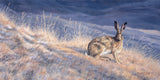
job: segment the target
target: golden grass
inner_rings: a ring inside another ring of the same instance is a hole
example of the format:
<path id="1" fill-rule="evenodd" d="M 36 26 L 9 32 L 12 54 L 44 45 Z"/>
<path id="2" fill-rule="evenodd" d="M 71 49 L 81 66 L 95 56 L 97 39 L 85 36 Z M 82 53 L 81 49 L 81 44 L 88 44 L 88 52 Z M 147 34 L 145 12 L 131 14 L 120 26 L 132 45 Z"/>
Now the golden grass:
<path id="1" fill-rule="evenodd" d="M 13 38 L 13 40 L 15 39 L 19 39 L 20 43 L 21 41 L 22 46 L 16 49 L 12 50 L 4 43 L 1 43 L 0 46 L 0 54 L 5 54 L 9 52 L 10 53 L 14 54 L 15 52 L 20 54 L 22 53 L 23 54 L 27 52 L 26 50 L 29 45 L 34 45 L 29 48 L 33 47 L 36 49 L 40 50 L 45 53 L 52 53 L 49 51 L 47 51 L 46 47 L 38 43 L 43 42 L 49 45 L 48 46 L 48 47 L 53 48 L 55 48 L 61 51 L 66 52 L 66 54 L 76 56 L 81 58 L 92 63 L 93 65 L 98 66 L 102 66 L 108 70 L 110 74 L 113 73 L 119 76 L 122 76 L 129 80 L 140 80 L 143 78 L 160 80 L 160 76 L 159 78 L 160 72 L 160 63 L 155 60 L 149 57 L 145 57 L 142 53 L 144 52 L 132 49 L 124 49 L 119 55 L 120 61 L 121 59 L 122 64 L 117 64 L 113 61 L 108 61 L 108 62 L 100 60 L 98 60 L 94 58 L 89 56 L 85 56 L 84 53 L 74 50 L 75 47 L 84 51 L 87 49 L 87 46 L 91 38 L 88 38 L 88 36 L 84 36 L 80 35 L 69 41 L 58 40 L 54 32 L 50 32 L 49 30 L 44 29 L 32 30 L 28 27 L 26 27 L 23 25 L 19 26 L 21 27 L 15 27 L 17 26 L 4 15 L 4 13 L 0 13 L 0 23 L 3 25 L 9 25 L 16 28 L 17 32 L 22 36 L 34 42 L 34 44 L 25 43 L 27 42 L 19 36 L 15 35 Z M 28 62 L 31 60 L 28 56 L 21 58 L 22 61 L 27 63 Z M 35 68 L 34 65 L 38 65 L 36 62 L 33 66 L 27 67 L 27 65 L 23 67 L 23 69 L 22 70 L 30 68 Z M 40 75 L 46 75 L 46 69 L 42 69 L 40 73 Z M 70 69 L 68 71 L 74 74 L 75 72 L 75 74 L 78 73 L 74 70 Z M 58 57 L 62 58 L 64 58 L 58 55 L 57 55 Z M 111 55 L 110 57 L 114 60 Z M 85 76 L 86 75 L 82 75 L 80 76 Z M 80 80 L 81 78 L 81 77 L 78 79 Z M 83 70 L 84 72 L 86 71 L 84 70 Z"/>
<path id="2" fill-rule="evenodd" d="M 14 54 L 14 52 L 4 43 L 0 43 L 0 49 L 1 57 L 3 56 L 1 55 Z"/>
<path id="3" fill-rule="evenodd" d="M 9 25 L 13 27 L 17 26 L 13 23 L 15 22 L 10 21 L 10 20 L 5 13 L 1 12 L 0 15 L 0 23 L 4 25 L 5 28 L 8 24 Z"/>
<path id="4" fill-rule="evenodd" d="M 128 72 L 133 72 L 137 74 L 139 76 L 145 77 L 148 78 L 152 78 L 150 79 L 154 78 L 158 78 L 159 80 L 160 76 L 159 78 L 160 72 L 160 66 L 159 62 L 156 61 L 150 58 L 146 57 L 137 51 L 135 50 L 136 51 L 128 50 L 124 50 L 120 56 L 120 58 L 123 63 L 121 66 L 121 68 Z M 127 75 L 126 73 L 125 75 Z"/>
<path id="5" fill-rule="evenodd" d="M 160 66 L 159 62 L 156 62 L 158 61 L 151 59 L 153 58 L 146 57 L 138 51 L 131 49 L 133 50 L 123 50 L 119 56 L 122 63 L 122 64 L 119 65 L 114 62 L 110 61 L 106 62 L 106 61 L 97 60 L 89 56 L 84 56 L 83 54 L 79 54 L 79 52 L 77 52 L 72 49 L 65 48 L 59 47 L 61 48 L 56 47 L 60 50 L 67 52 L 67 54 L 71 54 L 75 56 L 77 56 L 89 61 L 95 65 L 102 65 L 107 67 L 110 72 L 111 73 L 112 73 L 116 74 L 120 76 L 124 76 L 126 79 L 131 80 L 140 80 L 142 79 L 138 77 L 143 77 L 147 79 L 160 79 L 159 74 L 160 76 Z M 112 54 L 111 57 L 113 61 L 114 59 L 112 58 Z M 117 71 L 112 71 L 115 69 Z"/>
<path id="6" fill-rule="evenodd" d="M 59 44 L 61 44 L 68 47 L 75 47 L 83 49 L 87 49 L 88 44 L 91 39 L 86 37 L 80 36 L 76 36 L 76 37 L 69 41 L 63 41 Z"/>
<path id="7" fill-rule="evenodd" d="M 53 43 L 51 44 L 58 44 L 59 42 L 59 41 L 55 35 L 54 32 L 51 32 L 47 30 L 42 28 L 43 29 L 36 30 L 32 30 L 37 34 L 35 35 L 39 35 L 37 36 L 40 40 L 44 41 L 52 43 L 51 42 Z"/>

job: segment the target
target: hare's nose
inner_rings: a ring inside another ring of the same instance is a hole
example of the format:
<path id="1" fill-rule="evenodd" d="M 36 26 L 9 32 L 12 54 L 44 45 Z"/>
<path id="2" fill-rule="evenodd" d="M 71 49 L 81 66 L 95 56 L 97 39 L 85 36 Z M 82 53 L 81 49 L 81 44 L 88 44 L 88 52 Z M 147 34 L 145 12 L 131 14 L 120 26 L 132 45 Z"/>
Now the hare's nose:
<path id="1" fill-rule="evenodd" d="M 120 41 L 120 39 L 116 40 L 119 41 Z"/>

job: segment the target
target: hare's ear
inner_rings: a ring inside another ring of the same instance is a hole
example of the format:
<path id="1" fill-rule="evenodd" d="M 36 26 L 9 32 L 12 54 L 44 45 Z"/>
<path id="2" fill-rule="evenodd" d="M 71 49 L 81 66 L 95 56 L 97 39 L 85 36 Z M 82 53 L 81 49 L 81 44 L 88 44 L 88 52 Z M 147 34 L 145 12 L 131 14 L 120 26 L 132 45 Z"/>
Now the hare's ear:
<path id="1" fill-rule="evenodd" d="M 127 22 L 126 22 L 122 25 L 121 30 L 121 32 L 124 30 L 127 24 Z"/>
<path id="2" fill-rule="evenodd" d="M 117 21 L 114 21 L 114 26 L 117 31 L 118 33 L 119 31 L 119 26 Z"/>

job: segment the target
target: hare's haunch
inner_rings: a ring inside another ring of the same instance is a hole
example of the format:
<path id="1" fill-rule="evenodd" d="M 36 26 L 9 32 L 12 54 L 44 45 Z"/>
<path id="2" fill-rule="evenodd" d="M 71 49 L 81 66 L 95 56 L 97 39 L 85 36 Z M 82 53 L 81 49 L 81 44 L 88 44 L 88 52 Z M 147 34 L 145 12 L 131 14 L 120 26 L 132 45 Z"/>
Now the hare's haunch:
<path id="1" fill-rule="evenodd" d="M 116 37 L 106 36 L 98 37 L 92 40 L 88 45 L 88 55 L 90 55 L 94 57 L 99 58 L 104 55 L 111 53 L 115 59 L 117 63 L 120 63 L 119 59 L 117 55 L 119 53 L 120 53 L 123 48 L 123 37 L 122 33 L 125 28 L 125 27 L 127 24 L 127 22 L 124 23 L 121 27 L 121 29 L 119 29 L 119 25 L 118 25 L 117 21 L 114 21 L 114 26 L 117 32 L 115 36 Z"/>

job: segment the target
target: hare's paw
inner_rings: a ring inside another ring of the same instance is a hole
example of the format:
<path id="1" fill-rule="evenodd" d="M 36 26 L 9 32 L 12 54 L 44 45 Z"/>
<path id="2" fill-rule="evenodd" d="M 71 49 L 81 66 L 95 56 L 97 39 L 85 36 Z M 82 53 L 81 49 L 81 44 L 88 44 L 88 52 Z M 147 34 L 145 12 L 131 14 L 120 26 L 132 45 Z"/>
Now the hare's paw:
<path id="1" fill-rule="evenodd" d="M 118 63 L 116 64 L 121 64 L 123 63 L 119 60 L 114 62 Z"/>
<path id="2" fill-rule="evenodd" d="M 111 61 L 111 59 L 109 58 L 100 58 L 100 60 L 107 61 Z"/>

